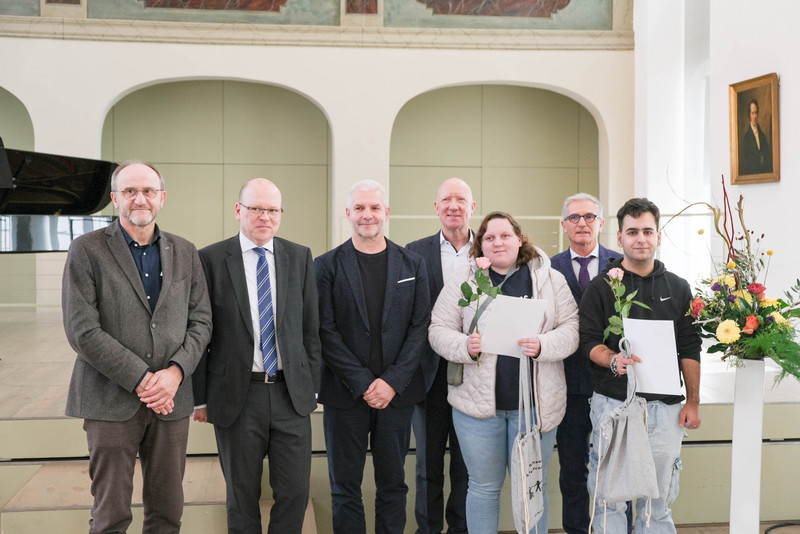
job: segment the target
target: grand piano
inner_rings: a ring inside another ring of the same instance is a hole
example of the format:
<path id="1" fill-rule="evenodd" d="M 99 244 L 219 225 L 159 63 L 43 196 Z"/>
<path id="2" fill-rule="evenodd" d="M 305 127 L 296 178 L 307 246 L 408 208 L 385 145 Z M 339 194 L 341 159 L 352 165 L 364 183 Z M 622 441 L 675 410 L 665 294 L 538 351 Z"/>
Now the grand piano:
<path id="1" fill-rule="evenodd" d="M 103 209 L 110 201 L 110 178 L 117 164 L 112 162 L 56 155 L 6 148 L 0 138 L 0 253 L 16 253 L 66 251 L 73 239 L 87 232 L 107 226 L 116 217 L 91 215 Z"/>

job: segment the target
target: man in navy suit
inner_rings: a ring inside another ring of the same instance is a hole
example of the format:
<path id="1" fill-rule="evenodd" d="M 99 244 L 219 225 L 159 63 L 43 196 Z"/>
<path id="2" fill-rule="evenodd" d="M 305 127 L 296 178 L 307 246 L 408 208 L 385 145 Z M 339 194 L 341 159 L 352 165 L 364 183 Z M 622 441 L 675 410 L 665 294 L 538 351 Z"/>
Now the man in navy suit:
<path id="1" fill-rule="evenodd" d="M 560 466 L 560 488 L 562 496 L 562 526 L 568 534 L 588 534 L 589 519 L 589 497 L 587 489 L 589 446 L 592 430 L 589 400 L 593 392 L 593 387 L 585 359 L 576 352 L 564 361 L 567 389 L 567 407 L 565 415 L 557 430 L 557 447 Z M 570 242 L 569 249 L 553 256 L 550 265 L 565 276 L 577 304 L 580 304 L 583 290 L 589 280 L 604 270 L 609 259 L 623 256 L 598 244 L 598 235 L 603 226 L 603 207 L 597 198 L 583 192 L 567 198 L 563 204 L 561 225 Z"/>
<path id="2" fill-rule="evenodd" d="M 466 498 L 468 476 L 452 421 L 452 410 L 447 400 L 447 362 L 428 347 L 421 363 L 427 392 L 426 398 L 415 407 L 412 423 L 416 441 L 416 499 L 415 514 L 418 526 L 417 534 L 440 534 L 446 517 L 449 534 L 467 533 L 466 516 Z M 473 235 L 469 227 L 469 219 L 476 205 L 470 188 L 462 179 L 450 178 L 440 186 L 434 206 L 442 224 L 442 230 L 433 235 L 408 244 L 406 248 L 421 255 L 425 260 L 432 304 L 436 300 L 446 279 L 462 265 L 468 264 Z M 444 462 L 449 437 L 450 447 L 450 492 L 445 512 L 444 499 Z"/>
<path id="3" fill-rule="evenodd" d="M 423 258 L 398 246 L 384 237 L 384 225 L 389 213 L 386 190 L 376 181 L 366 180 L 354 184 L 350 191 L 346 213 L 352 228 L 352 238 L 314 261 L 319 292 L 320 332 L 323 365 L 319 400 L 324 406 L 323 424 L 325 433 L 332 500 L 333 529 L 336 534 L 366 534 L 366 526 L 361 487 L 368 446 L 372 452 L 376 490 L 374 533 L 401 533 L 405 528 L 407 486 L 405 482 L 404 463 L 410 440 L 411 420 L 414 406 L 424 398 L 425 387 L 419 362 L 426 349 L 431 307 L 426 269 Z"/>

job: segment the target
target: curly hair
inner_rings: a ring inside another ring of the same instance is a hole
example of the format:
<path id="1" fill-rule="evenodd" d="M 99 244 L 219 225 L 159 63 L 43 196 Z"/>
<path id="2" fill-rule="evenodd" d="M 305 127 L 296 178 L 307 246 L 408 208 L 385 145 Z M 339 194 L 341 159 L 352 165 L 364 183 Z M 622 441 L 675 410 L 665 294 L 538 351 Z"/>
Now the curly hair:
<path id="1" fill-rule="evenodd" d="M 473 258 L 484 256 L 482 248 L 482 240 L 487 230 L 488 222 L 494 219 L 506 219 L 511 225 L 516 236 L 520 239 L 521 243 L 517 258 L 516 265 L 521 265 L 526 263 L 539 256 L 533 245 L 516 220 L 510 214 L 499 211 L 494 211 L 485 216 L 480 225 L 473 241 L 473 244 L 470 250 L 470 256 Z"/>

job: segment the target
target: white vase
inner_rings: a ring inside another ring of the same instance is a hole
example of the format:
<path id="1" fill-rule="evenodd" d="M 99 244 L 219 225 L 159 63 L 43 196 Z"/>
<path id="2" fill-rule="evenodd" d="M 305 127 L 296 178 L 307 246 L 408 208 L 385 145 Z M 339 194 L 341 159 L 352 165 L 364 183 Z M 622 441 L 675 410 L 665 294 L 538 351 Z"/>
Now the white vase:
<path id="1" fill-rule="evenodd" d="M 760 518 L 760 495 L 763 416 L 765 361 L 761 360 L 743 360 L 741 366 L 736 369 L 733 420 L 731 484 L 730 519 L 730 534 L 751 534 L 759 532 Z"/>

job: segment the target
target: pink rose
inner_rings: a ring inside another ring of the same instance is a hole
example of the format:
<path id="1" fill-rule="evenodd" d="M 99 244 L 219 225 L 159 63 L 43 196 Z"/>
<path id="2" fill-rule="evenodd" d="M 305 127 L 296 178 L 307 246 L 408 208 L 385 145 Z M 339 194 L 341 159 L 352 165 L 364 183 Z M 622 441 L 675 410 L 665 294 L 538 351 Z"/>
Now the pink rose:
<path id="1" fill-rule="evenodd" d="M 609 279 L 613 281 L 617 281 L 621 282 L 623 278 L 624 274 L 624 270 L 620 268 L 614 268 L 610 270 L 607 272 Z"/>
<path id="2" fill-rule="evenodd" d="M 491 263 L 491 262 L 488 258 L 484 257 L 483 257 L 476 258 L 476 264 L 479 269 L 486 269 L 490 267 Z"/>

